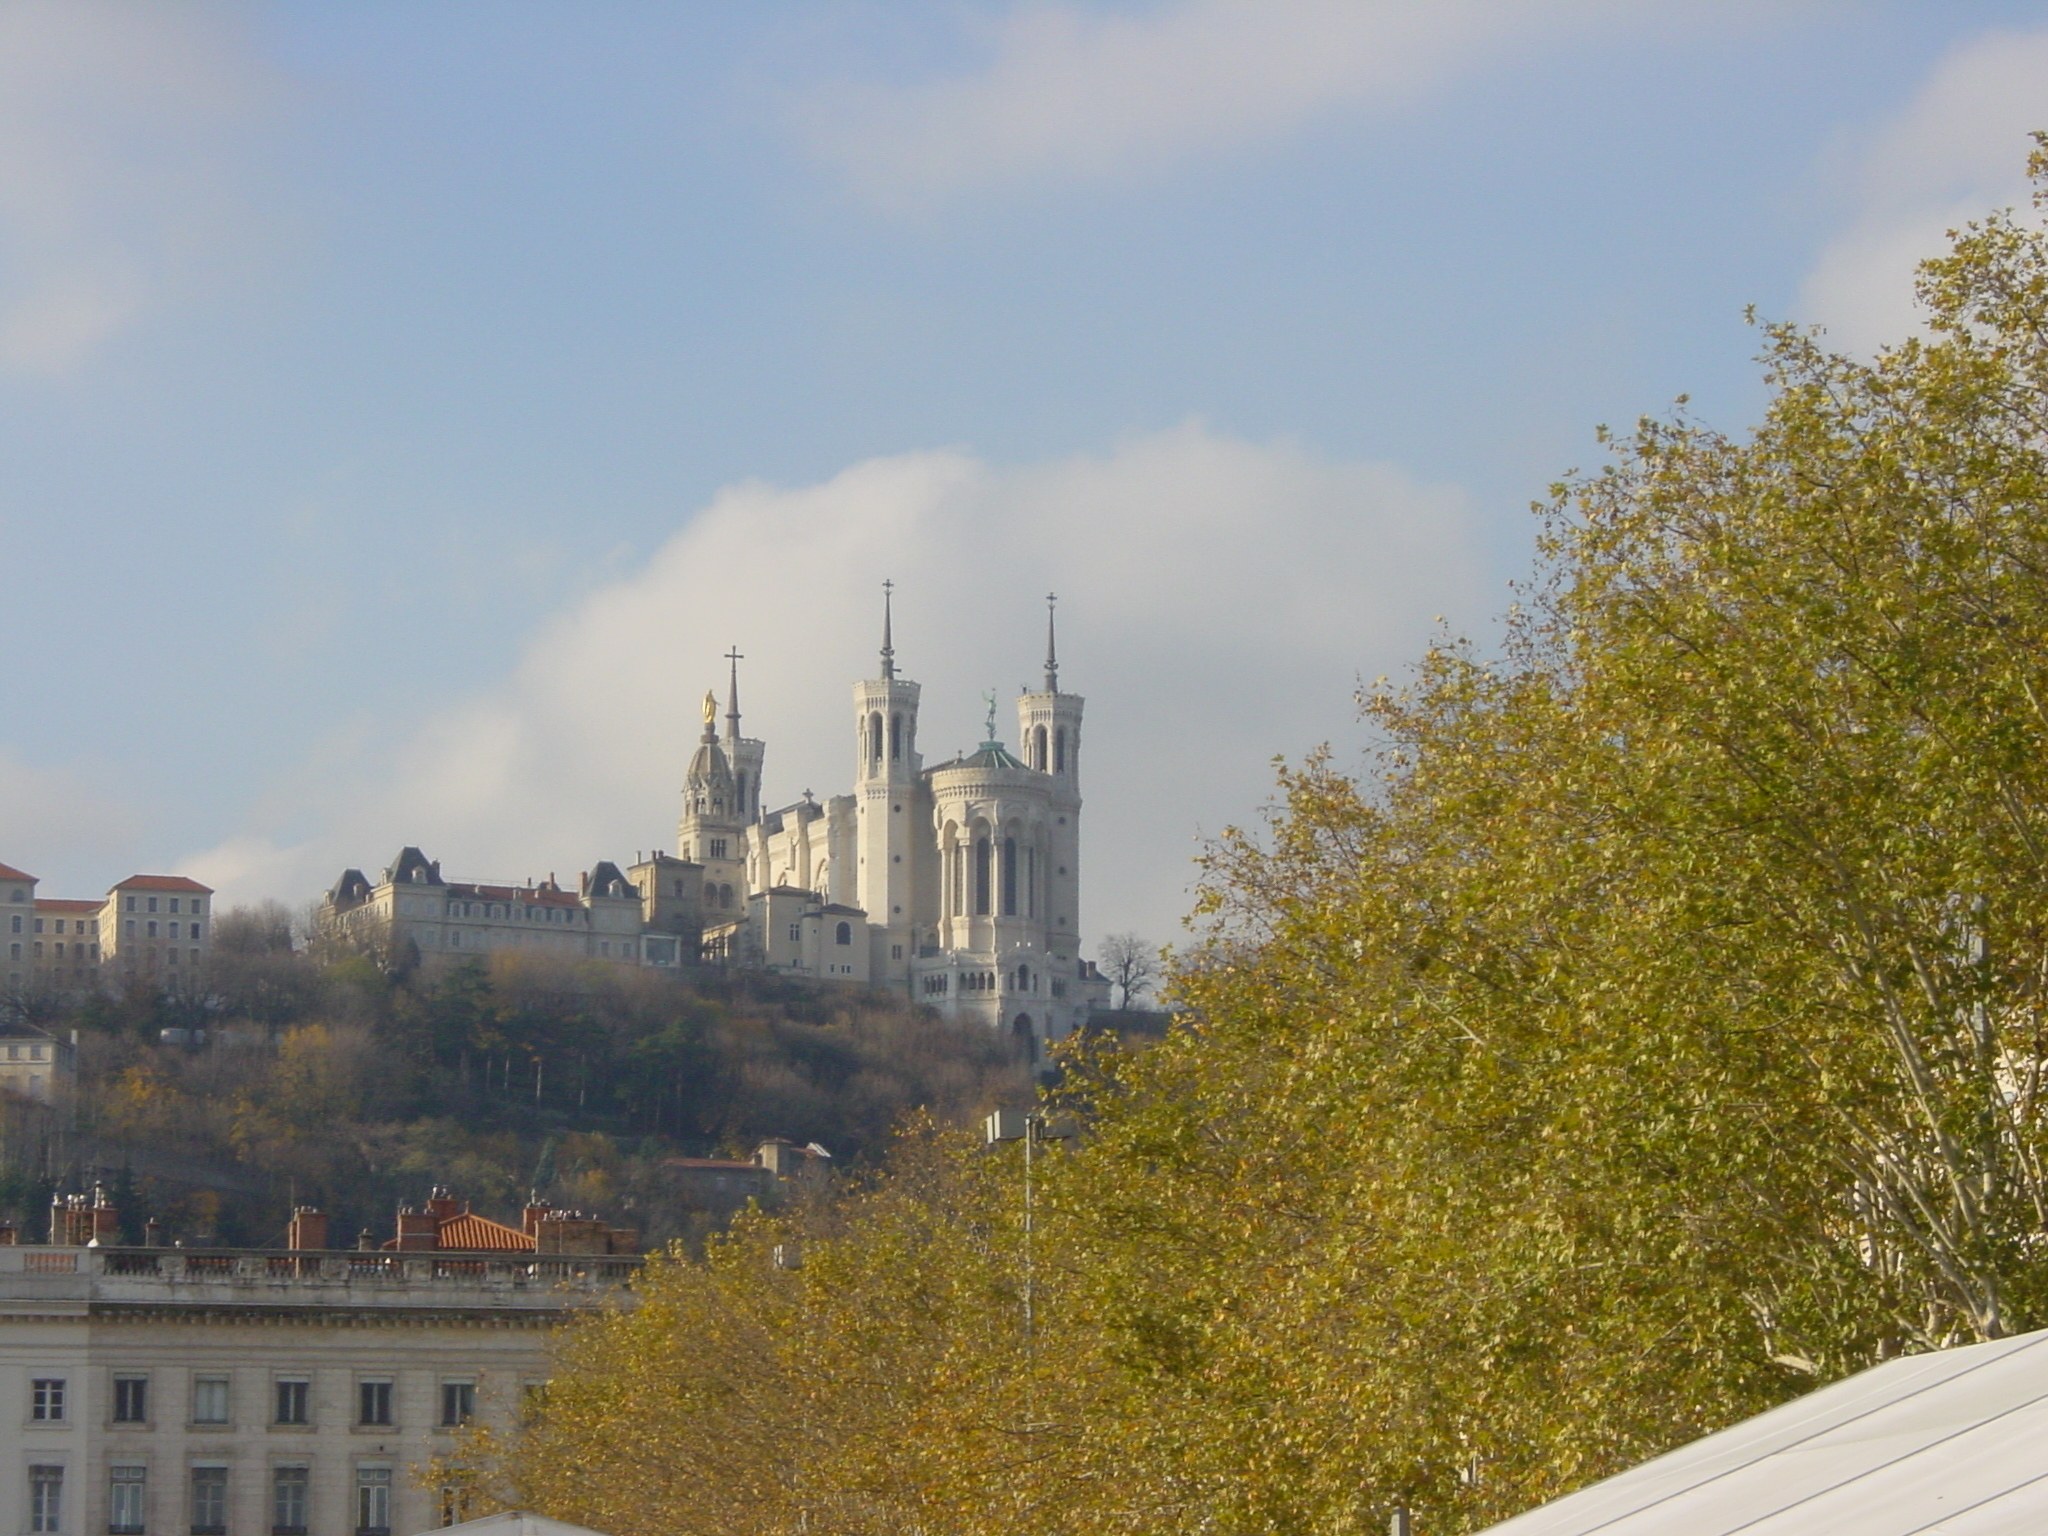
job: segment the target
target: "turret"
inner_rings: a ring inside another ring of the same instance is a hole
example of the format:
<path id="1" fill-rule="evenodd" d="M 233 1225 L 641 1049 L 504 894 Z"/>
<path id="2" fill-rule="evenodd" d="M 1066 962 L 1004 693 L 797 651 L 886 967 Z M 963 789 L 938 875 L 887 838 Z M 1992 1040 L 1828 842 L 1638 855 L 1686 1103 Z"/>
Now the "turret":
<path id="1" fill-rule="evenodd" d="M 1080 915 L 1079 833 L 1081 802 L 1079 775 L 1084 698 L 1060 689 L 1055 624 L 1056 596 L 1049 594 L 1043 690 L 1024 692 L 1018 699 L 1019 737 L 1025 764 L 1050 778 L 1052 823 L 1048 830 L 1044 881 L 1046 942 L 1049 953 L 1067 962 L 1077 958 Z"/>
<path id="2" fill-rule="evenodd" d="M 858 846 L 856 903 L 867 915 L 873 979 L 907 981 L 917 907 L 914 900 L 917 872 L 915 833 L 922 801 L 921 758 L 916 745 L 920 684 L 898 676 L 893 643 L 893 582 L 883 583 L 885 606 L 878 676 L 854 685 Z"/>

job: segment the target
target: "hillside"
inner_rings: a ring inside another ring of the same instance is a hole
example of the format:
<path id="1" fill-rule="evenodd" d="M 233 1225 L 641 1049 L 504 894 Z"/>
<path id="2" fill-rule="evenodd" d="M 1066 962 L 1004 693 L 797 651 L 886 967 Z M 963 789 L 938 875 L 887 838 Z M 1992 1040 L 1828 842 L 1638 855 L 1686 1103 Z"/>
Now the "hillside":
<path id="1" fill-rule="evenodd" d="M 843 1168 L 872 1156 L 901 1117 L 920 1107 L 953 1121 L 1029 1093 L 1028 1077 L 1002 1041 L 877 991 L 807 987 L 767 976 L 714 973 L 688 978 L 510 954 L 435 974 L 386 975 L 356 956 L 315 957 L 293 946 L 289 922 L 275 911 L 222 916 L 208 994 L 195 1000 L 142 991 L 68 1004 L 17 1002 L 29 1021 L 79 1040 L 76 1102 L 57 1111 L 17 1101 L 0 1107 L 0 1214 L 40 1238 L 51 1193 L 106 1180 L 135 1242 L 148 1215 L 164 1221 L 169 1238 L 193 1245 L 278 1242 L 293 1202 L 319 1204 L 333 1215 L 337 1243 L 364 1226 L 384 1234 L 395 1206 L 444 1184 L 485 1211 L 510 1213 L 530 1192 L 640 1228 L 650 1243 L 699 1233 L 711 1224 L 667 1159 L 748 1153 L 766 1137 L 820 1143 Z"/>

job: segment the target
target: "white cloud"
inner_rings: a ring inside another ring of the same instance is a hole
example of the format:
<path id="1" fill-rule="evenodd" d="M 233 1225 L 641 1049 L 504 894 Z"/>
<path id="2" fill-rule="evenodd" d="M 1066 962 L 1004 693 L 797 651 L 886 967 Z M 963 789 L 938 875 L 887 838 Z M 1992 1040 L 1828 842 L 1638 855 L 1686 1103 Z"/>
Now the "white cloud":
<path id="1" fill-rule="evenodd" d="M 1758 8 L 1729 0 L 1708 8 L 1678 0 L 1295 0 L 1174 0 L 1132 12 L 1049 2 L 1015 4 L 989 25 L 984 41 L 988 63 L 977 71 L 905 84 L 848 84 L 815 93 L 796 112 L 797 130 L 813 154 L 840 169 L 856 193 L 886 207 L 917 207 L 964 188 L 1019 180 L 1107 180 L 1278 137 L 1334 112 L 1399 110 L 1464 71 L 1518 49 L 1591 30 L 1697 14 L 1715 26 Z"/>
<path id="2" fill-rule="evenodd" d="M 36 373 L 60 373 L 76 366 L 168 294 L 199 279 L 243 230 L 252 216 L 238 189 L 235 141 L 260 114 L 269 88 L 264 70 L 250 60 L 226 11 L 212 5 L 138 5 L 99 0 L 9 0 L 0 6 L 0 366 Z"/>
<path id="3" fill-rule="evenodd" d="M 853 776 L 851 685 L 875 667 L 881 579 L 898 582 L 896 641 L 903 671 L 924 684 L 921 741 L 928 763 L 979 742 L 984 688 L 1004 700 L 1005 737 L 1015 736 L 1010 697 L 1039 673 L 1045 591 L 1061 593 L 1062 682 L 1088 697 L 1086 930 L 1138 929 L 1166 941 L 1177 933 L 1198 836 L 1250 818 L 1271 787 L 1271 757 L 1353 734 L 1353 687 L 1417 654 L 1435 614 L 1476 612 L 1478 555 L 1462 497 L 1378 465 L 1328 462 L 1291 445 L 1254 445 L 1193 426 L 1128 442 L 1107 455 L 1001 469 L 958 451 L 907 454 L 858 464 L 823 484 L 797 489 L 732 486 L 633 575 L 587 595 L 537 633 L 504 684 L 426 724 L 385 763 L 352 746 L 329 749 L 309 784 L 275 802 L 325 807 L 323 825 L 298 839 L 259 825 L 184 866 L 234 899 L 308 899 L 350 864 L 374 871 L 412 842 L 468 878 L 572 877 L 596 859 L 674 845 L 680 782 L 704 689 L 723 683 L 722 651 L 740 644 L 746 729 L 768 741 L 767 790 L 776 803 L 844 791 Z"/>
<path id="4" fill-rule="evenodd" d="M 1997 207 L 2027 205 L 2029 190 L 2024 172 L 2033 130 L 2048 128 L 2048 30 L 1984 34 L 1957 48 L 1941 63 L 1902 112 L 1867 138 L 1853 174 L 1853 212 L 1847 228 L 1825 249 L 1803 286 L 1799 314 L 1827 327 L 1834 344 L 1862 353 L 1902 339 L 1918 326 L 1913 277 L 1918 262 L 1947 250 L 1947 233 Z"/>

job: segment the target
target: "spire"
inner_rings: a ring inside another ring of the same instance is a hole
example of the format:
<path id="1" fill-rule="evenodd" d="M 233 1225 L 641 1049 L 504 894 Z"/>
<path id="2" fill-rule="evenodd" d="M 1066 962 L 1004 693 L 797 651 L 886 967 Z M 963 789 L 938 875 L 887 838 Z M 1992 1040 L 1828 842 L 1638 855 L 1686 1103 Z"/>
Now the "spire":
<path id="1" fill-rule="evenodd" d="M 737 687 L 737 662 L 745 657 L 739 653 L 735 645 L 725 654 L 731 665 L 728 708 L 726 718 L 727 724 L 726 739 L 731 742 L 737 742 L 740 737 L 740 712 Z"/>
<path id="2" fill-rule="evenodd" d="M 1056 594 L 1049 593 L 1046 600 L 1048 608 L 1047 655 L 1045 663 L 1045 688 L 1047 693 L 1058 693 L 1056 642 L 1054 620 L 1054 611 L 1056 603 Z"/>
<path id="3" fill-rule="evenodd" d="M 883 679 L 894 679 L 895 667 L 892 633 L 892 603 L 893 581 L 885 579 L 883 586 L 885 601 L 885 612 L 883 636 L 881 650 L 881 675 Z"/>

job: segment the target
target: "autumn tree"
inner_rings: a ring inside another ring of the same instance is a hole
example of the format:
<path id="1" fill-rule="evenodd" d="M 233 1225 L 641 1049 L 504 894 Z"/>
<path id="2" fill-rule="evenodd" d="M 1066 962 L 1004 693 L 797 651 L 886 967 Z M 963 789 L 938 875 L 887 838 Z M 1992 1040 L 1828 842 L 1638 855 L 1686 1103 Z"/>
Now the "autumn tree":
<path id="1" fill-rule="evenodd" d="M 1389 1506 L 1420 1507 L 1431 1530 L 1471 1529 L 1886 1356 L 2048 1326 L 2048 1125 L 2048 235 L 2007 214 L 1968 228 L 1921 276 L 1927 334 L 1860 361 L 1788 327 L 1764 332 L 1771 403 L 1755 431 L 1729 436 L 1680 413 L 1612 441 L 1608 465 L 1555 488 L 1534 572 L 1495 655 L 1448 638 L 1363 706 L 1385 746 L 1363 775 L 1318 756 L 1290 771 L 1265 827 L 1226 837 L 1208 860 L 1197 933 L 1170 982 L 1181 1025 L 1145 1053 L 1091 1041 L 1071 1055 L 1061 1095 L 1088 1137 L 1035 1168 L 1032 1336 L 1008 1324 L 1024 1250 L 1013 1171 L 998 1153 L 926 1136 L 867 1194 L 803 1232 L 801 1271 L 771 1262 L 792 1228 L 747 1227 L 707 1259 L 656 1266 L 644 1310 L 578 1332 L 539 1431 L 507 1452 L 505 1494 L 607 1529 L 777 1531 L 1307 1532 L 1382 1529 Z M 603 1502 L 613 1471 L 645 1501 Z M 651 1392 L 668 1429 L 642 1437 Z"/>

